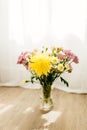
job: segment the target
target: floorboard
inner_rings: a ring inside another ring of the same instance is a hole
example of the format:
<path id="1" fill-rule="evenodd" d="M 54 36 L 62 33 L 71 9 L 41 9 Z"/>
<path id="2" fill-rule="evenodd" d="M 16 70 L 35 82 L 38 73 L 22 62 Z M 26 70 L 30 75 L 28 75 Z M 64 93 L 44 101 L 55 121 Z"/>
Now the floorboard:
<path id="1" fill-rule="evenodd" d="M 38 89 L 26 89 L 18 87 L 13 87 L 15 88 L 9 87 L 0 87 L 0 130 L 87 130 L 87 95 L 85 94 L 78 94 L 68 93 L 57 89 L 53 89 L 52 92 L 54 104 L 54 106 L 52 110 L 46 113 L 47 112 L 42 112 L 39 107 L 40 101 L 40 90 Z"/>

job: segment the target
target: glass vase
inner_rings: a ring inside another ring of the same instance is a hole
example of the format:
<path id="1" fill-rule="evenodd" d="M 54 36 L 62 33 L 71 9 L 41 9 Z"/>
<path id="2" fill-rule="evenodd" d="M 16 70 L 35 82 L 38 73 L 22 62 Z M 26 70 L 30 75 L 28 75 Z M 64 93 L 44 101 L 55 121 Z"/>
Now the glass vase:
<path id="1" fill-rule="evenodd" d="M 48 111 L 52 109 L 53 105 L 53 101 L 51 95 L 51 85 L 46 85 L 48 86 L 42 86 L 41 89 L 41 100 L 40 109 L 46 111 Z"/>

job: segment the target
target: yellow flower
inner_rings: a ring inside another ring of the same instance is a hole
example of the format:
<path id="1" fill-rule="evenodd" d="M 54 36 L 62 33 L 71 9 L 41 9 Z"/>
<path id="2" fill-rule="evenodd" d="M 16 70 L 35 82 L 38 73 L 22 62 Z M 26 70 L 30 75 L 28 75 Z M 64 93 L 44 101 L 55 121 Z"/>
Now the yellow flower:
<path id="1" fill-rule="evenodd" d="M 40 53 L 42 54 L 37 54 L 33 56 L 32 57 L 30 61 L 30 64 L 29 65 L 31 70 L 35 72 L 37 75 L 38 76 L 40 76 L 44 74 L 45 75 L 47 75 L 48 72 L 50 72 L 51 66 L 51 60 L 50 56 L 46 55 L 48 54 Z"/>
<path id="2" fill-rule="evenodd" d="M 62 72 L 64 69 L 64 68 L 63 64 L 59 64 L 58 66 L 58 70 Z"/>
<path id="3" fill-rule="evenodd" d="M 38 52 L 39 51 L 35 50 L 32 52 L 32 56 L 35 56 Z"/>
<path id="4" fill-rule="evenodd" d="M 26 80 L 22 80 L 23 83 L 26 83 Z"/>
<path id="5" fill-rule="evenodd" d="M 69 64 L 65 64 L 66 71 L 70 70 L 70 68 Z"/>
<path id="6" fill-rule="evenodd" d="M 57 57 L 56 57 L 52 57 L 52 63 L 56 64 L 61 62 L 60 61 Z"/>

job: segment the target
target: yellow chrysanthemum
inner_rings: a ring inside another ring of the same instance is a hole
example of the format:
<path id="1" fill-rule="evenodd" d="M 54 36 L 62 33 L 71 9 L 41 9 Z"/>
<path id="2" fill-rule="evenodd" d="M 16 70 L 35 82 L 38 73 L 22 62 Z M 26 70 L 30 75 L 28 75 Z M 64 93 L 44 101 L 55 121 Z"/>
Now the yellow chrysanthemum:
<path id="1" fill-rule="evenodd" d="M 70 68 L 69 64 L 67 64 L 65 65 L 66 71 L 70 70 Z"/>
<path id="2" fill-rule="evenodd" d="M 50 72 L 51 66 L 51 60 L 50 56 L 49 56 L 46 54 L 42 54 L 44 53 L 40 54 L 36 54 L 36 55 L 32 57 L 30 61 L 31 61 L 29 65 L 31 70 L 35 72 L 38 76 L 40 76 L 44 74 L 45 75 L 47 75 L 48 72 Z"/>
<path id="3" fill-rule="evenodd" d="M 52 63 L 56 64 L 61 62 L 60 61 L 57 57 L 56 57 L 52 57 Z"/>
<path id="4" fill-rule="evenodd" d="M 62 72 L 64 69 L 64 68 L 63 64 L 59 64 L 58 66 L 58 70 Z"/>

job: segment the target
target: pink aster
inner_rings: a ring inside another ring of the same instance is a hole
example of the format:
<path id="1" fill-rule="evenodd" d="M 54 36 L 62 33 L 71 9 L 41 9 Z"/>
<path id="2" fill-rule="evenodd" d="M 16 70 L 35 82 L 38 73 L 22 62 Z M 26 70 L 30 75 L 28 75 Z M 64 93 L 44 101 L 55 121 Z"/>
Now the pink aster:
<path id="1" fill-rule="evenodd" d="M 79 62 L 79 60 L 77 56 L 75 56 L 73 60 L 74 62 L 74 63 L 78 64 Z"/>
<path id="2" fill-rule="evenodd" d="M 72 50 L 63 50 L 63 52 L 64 52 L 66 56 L 68 61 L 73 60 L 74 63 L 79 63 L 79 59 L 78 58 L 75 54 L 70 51 Z"/>
<path id="3" fill-rule="evenodd" d="M 26 55 L 30 52 L 22 52 L 18 58 L 17 64 L 26 64 L 27 60 L 26 59 Z"/>
<path id="4" fill-rule="evenodd" d="M 59 57 L 57 58 L 63 60 L 67 57 L 63 54 L 61 53 L 59 53 L 57 57 Z"/>

